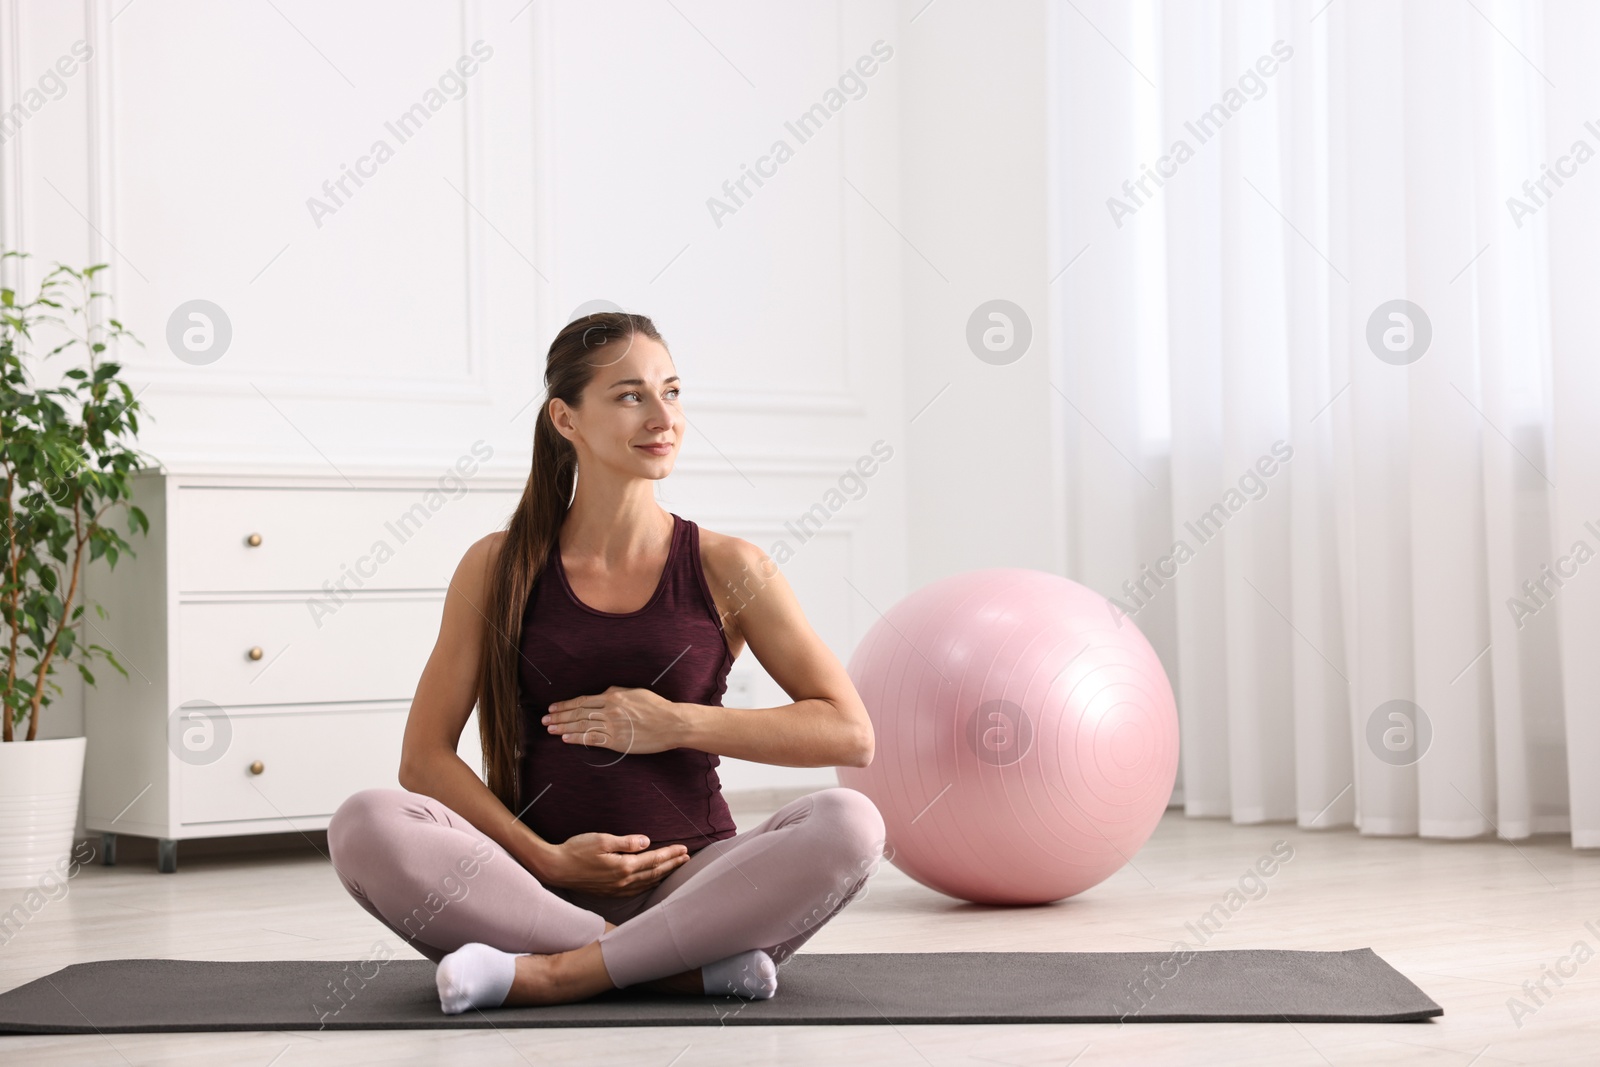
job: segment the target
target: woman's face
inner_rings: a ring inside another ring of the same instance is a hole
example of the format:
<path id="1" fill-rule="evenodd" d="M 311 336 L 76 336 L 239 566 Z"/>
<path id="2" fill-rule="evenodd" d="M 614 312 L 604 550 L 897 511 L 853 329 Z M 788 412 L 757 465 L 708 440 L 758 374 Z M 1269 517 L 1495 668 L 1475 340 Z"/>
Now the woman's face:
<path id="1" fill-rule="evenodd" d="M 681 443 L 684 420 L 679 404 L 679 380 L 670 355 L 663 345 L 638 333 L 595 349 L 591 357 L 597 368 L 584 392 L 581 407 L 574 410 L 558 398 L 551 402 L 555 425 L 577 448 L 580 463 L 598 464 L 635 477 L 661 479 L 671 472 Z"/>

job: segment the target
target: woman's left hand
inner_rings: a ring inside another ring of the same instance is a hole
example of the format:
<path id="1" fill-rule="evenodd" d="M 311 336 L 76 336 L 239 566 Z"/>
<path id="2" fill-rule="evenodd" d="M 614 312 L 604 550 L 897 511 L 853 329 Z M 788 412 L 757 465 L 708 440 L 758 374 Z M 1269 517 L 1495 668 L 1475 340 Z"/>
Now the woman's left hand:
<path id="1" fill-rule="evenodd" d="M 647 689 L 612 686 L 600 694 L 582 696 L 554 703 L 542 720 L 549 732 L 561 736 L 564 743 L 605 748 L 624 753 L 649 754 L 681 747 L 684 721 L 680 706 Z"/>

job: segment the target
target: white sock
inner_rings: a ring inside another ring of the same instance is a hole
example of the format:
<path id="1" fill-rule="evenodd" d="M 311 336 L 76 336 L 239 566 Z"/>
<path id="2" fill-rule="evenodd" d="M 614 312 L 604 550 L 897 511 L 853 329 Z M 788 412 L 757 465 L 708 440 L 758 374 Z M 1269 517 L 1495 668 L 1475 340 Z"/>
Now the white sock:
<path id="1" fill-rule="evenodd" d="M 769 999 L 777 992 L 777 966 L 769 955 L 759 948 L 704 965 L 701 969 L 702 981 L 706 994 L 732 994 L 749 999 Z"/>
<path id="2" fill-rule="evenodd" d="M 468 943 L 441 958 L 436 971 L 436 980 L 442 1011 L 447 1014 L 458 1014 L 472 1008 L 497 1007 L 503 1004 L 513 984 L 516 954 L 504 952 L 482 943 Z"/>

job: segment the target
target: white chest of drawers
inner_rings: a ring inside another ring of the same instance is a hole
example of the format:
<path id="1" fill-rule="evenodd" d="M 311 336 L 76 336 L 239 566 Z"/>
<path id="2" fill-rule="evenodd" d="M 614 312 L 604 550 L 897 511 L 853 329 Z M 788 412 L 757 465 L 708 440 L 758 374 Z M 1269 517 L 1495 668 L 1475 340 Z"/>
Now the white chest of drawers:
<path id="1" fill-rule="evenodd" d="M 138 553 L 109 568 L 102 559 L 85 568 L 85 594 L 109 616 L 88 612 L 81 639 L 113 649 L 128 678 L 98 656 L 91 668 L 97 684 L 85 687 L 85 826 L 105 835 L 105 862 L 114 863 L 116 834 L 158 838 L 159 870 L 175 871 L 178 840 L 325 828 L 338 803 L 361 788 L 396 787 L 403 727 L 420 674 L 437 635 L 448 580 L 469 544 L 504 525 L 520 498 L 523 478 L 487 474 L 470 455 L 451 470 L 377 476 L 231 474 L 149 470 L 134 474 L 135 503 L 149 519 L 149 536 L 128 533 L 121 513 L 113 512 L 116 527 Z M 475 719 L 463 733 L 462 754 L 476 753 Z"/>

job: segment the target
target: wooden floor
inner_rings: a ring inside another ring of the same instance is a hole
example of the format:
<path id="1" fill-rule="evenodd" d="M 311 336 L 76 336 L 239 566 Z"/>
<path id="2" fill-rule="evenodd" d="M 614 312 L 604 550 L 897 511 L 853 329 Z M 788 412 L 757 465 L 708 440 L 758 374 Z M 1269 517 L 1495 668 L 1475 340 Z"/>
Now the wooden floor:
<path id="1" fill-rule="evenodd" d="M 967 904 L 923 888 L 886 863 L 859 898 L 806 944 L 811 951 L 1056 950 L 1163 950 L 1281 839 L 1293 846 L 1294 857 L 1267 881 L 1267 893 L 1239 908 L 1207 948 L 1268 947 L 1331 950 L 1370 946 L 1446 1009 L 1442 1018 L 1415 1024 L 1197 1024 L 516 1029 L 367 1032 L 290 1031 L 210 1034 L 111 1034 L 79 1037 L 0 1036 L 0 1064 L 257 1064 L 261 1065 L 470 1063 L 477 1067 L 559 1064 L 737 1065 L 847 1063 L 864 1065 L 1206 1063 L 1252 1064 L 1595 1064 L 1600 1055 L 1600 902 L 1600 854 L 1573 851 L 1560 835 L 1517 844 L 1488 840 L 1452 843 L 1362 838 L 1349 831 L 1302 831 L 1288 825 L 1242 827 L 1170 813 L 1132 865 L 1075 900 L 1011 910 Z M 314 833 L 274 852 L 222 854 L 180 849 L 178 874 L 157 875 L 152 852 L 123 856 L 118 867 L 85 866 L 64 897 L 45 906 L 0 953 L 0 989 L 9 989 L 76 961 L 125 957 L 216 959 L 362 958 L 385 930 L 348 899 L 321 852 L 326 838 Z M 1538 1006 L 1521 989 L 1581 941 L 1586 961 Z M 1518 995 L 1536 1010 L 1514 1021 L 1507 1000 Z M 761 821 L 764 811 L 739 811 L 741 829 Z"/>

